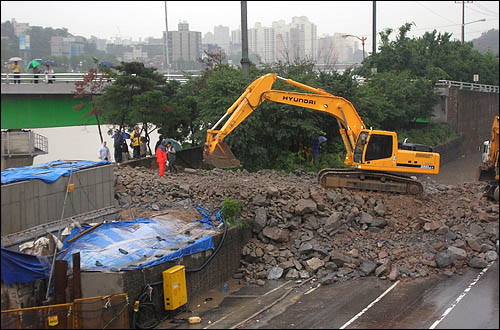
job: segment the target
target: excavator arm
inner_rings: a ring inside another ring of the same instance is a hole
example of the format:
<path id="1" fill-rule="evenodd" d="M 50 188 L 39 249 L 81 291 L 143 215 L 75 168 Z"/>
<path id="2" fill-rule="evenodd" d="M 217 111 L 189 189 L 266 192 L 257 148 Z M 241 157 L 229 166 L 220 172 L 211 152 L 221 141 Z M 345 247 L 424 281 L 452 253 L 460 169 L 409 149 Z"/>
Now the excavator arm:
<path id="1" fill-rule="evenodd" d="M 254 81 L 226 112 L 225 114 L 212 128 L 207 130 L 207 138 L 204 151 L 204 162 L 222 168 L 230 168 L 239 166 L 239 162 L 222 140 L 240 124 L 259 106 L 266 100 L 326 112 L 335 117 L 338 123 L 343 142 L 347 150 L 346 159 L 346 165 L 352 165 L 353 153 L 357 138 L 361 130 L 365 128 L 362 120 L 350 102 L 341 97 L 335 96 L 321 89 L 314 88 L 290 79 L 281 78 L 276 74 L 271 73 L 261 77 Z M 275 90 L 271 89 L 276 79 L 280 79 L 289 84 L 314 93 L 303 93 Z M 216 129 L 229 115 L 229 117 L 220 129 Z"/>

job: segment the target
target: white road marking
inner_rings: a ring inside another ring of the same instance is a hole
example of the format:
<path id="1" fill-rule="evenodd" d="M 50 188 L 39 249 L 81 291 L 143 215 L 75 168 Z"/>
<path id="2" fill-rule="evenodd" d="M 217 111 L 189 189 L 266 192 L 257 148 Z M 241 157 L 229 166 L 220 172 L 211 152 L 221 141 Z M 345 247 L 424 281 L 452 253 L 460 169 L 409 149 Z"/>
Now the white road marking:
<path id="1" fill-rule="evenodd" d="M 429 329 L 435 329 L 438 324 L 452 311 L 465 296 L 471 289 L 488 270 L 490 267 L 494 262 L 492 262 L 478 274 L 474 280 L 464 291 L 455 301 L 450 307 L 445 310 L 445 311 L 438 320 L 437 320 L 431 325 Z"/>
<path id="2" fill-rule="evenodd" d="M 224 320 L 233 314 L 234 314 L 234 310 L 233 312 L 231 312 L 220 319 L 203 328 L 203 329 L 207 329 L 212 327 L 218 323 L 222 322 Z M 265 293 L 263 296 L 265 296 L 277 290 L 290 283 L 291 282 L 290 280 L 273 289 Z M 256 296 L 259 297 L 261 296 Z"/>
<path id="3" fill-rule="evenodd" d="M 339 329 L 343 329 L 350 325 L 352 323 L 357 319 L 363 314 L 371 308 L 376 303 L 380 300 L 388 293 L 397 285 L 399 284 L 400 280 L 398 280 L 381 295 L 366 307 L 359 313 L 346 323 L 339 328 Z"/>
<path id="4" fill-rule="evenodd" d="M 304 295 L 308 295 L 309 294 L 321 286 L 321 284 L 317 284 L 319 285 L 311 289 L 304 293 Z"/>

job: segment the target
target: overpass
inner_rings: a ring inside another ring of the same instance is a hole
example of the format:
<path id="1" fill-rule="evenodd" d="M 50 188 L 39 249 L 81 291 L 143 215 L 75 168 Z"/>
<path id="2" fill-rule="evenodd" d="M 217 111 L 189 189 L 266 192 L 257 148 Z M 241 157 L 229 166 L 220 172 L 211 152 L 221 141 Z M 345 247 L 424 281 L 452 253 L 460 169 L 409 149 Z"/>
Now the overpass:
<path id="1" fill-rule="evenodd" d="M 98 125 L 94 116 L 83 117 L 89 111 L 89 107 L 76 111 L 71 108 L 80 103 L 80 99 L 74 99 L 75 81 L 83 81 L 84 73 L 58 73 L 49 75 L 43 74 L 38 74 L 38 79 L 31 73 L 20 74 L 20 84 L 15 84 L 13 74 L 2 73 L 1 80 L 1 129 L 43 128 L 89 125 Z M 180 74 L 165 75 L 166 80 L 176 80 L 184 83 L 188 80 L 187 76 Z M 109 79 L 108 84 L 112 83 L 115 79 Z"/>

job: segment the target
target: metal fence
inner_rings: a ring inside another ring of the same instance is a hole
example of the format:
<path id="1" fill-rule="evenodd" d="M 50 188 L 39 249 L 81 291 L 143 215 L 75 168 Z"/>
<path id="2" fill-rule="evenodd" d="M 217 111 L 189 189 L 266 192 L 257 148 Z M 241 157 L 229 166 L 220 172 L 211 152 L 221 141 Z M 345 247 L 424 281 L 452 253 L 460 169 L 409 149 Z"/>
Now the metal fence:
<path id="1" fill-rule="evenodd" d="M 487 85 L 474 83 L 470 83 L 457 81 L 444 80 L 440 80 L 436 83 L 436 87 L 440 87 L 455 88 L 474 91 L 484 92 L 499 93 L 499 86 L 491 85 Z"/>
<path id="2" fill-rule="evenodd" d="M 1 148 L 1 157 L 22 156 L 30 155 L 31 156 L 44 154 L 48 153 L 48 138 L 32 131 L 2 131 Z"/>
<path id="3" fill-rule="evenodd" d="M 84 77 L 87 73 L 64 73 L 44 74 L 40 74 L 26 73 L 16 74 L 20 77 L 14 77 L 14 73 L 1 73 L 1 84 L 14 84 L 18 83 L 23 84 L 34 84 L 38 83 L 42 84 L 57 83 L 73 83 L 77 81 L 83 81 Z M 190 77 L 195 77 L 199 75 L 191 75 L 189 76 L 181 74 L 164 74 L 165 80 L 176 80 L 184 83 L 188 81 Z M 104 76 L 105 80 L 112 83 L 115 79 Z M 97 73 L 97 80 L 104 75 L 99 73 Z"/>

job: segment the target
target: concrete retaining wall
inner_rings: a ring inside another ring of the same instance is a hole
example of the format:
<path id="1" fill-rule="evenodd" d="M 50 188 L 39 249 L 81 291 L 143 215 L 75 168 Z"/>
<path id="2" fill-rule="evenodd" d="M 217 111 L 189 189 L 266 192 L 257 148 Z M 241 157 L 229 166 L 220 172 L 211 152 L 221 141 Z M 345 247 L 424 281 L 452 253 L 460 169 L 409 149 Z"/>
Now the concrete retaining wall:
<path id="1" fill-rule="evenodd" d="M 2 236 L 61 219 L 66 190 L 69 177 L 62 177 L 54 183 L 47 184 L 40 180 L 33 180 L 8 184 L 1 186 L 1 228 Z M 114 205 L 114 177 L 112 165 L 104 165 L 75 172 L 71 175 L 71 181 L 74 185 L 74 191 L 68 194 L 63 216 L 64 218 Z"/>
<path id="2" fill-rule="evenodd" d="M 464 136 L 461 136 L 453 140 L 435 147 L 433 151 L 440 154 L 440 166 L 441 166 L 451 161 L 458 159 L 463 152 L 463 146 Z"/>
<path id="3" fill-rule="evenodd" d="M 481 146 L 484 140 L 488 140 L 491 136 L 491 128 L 494 116 L 498 115 L 499 107 L 499 94 L 474 91 L 463 90 L 451 88 L 448 93 L 446 105 L 446 115 L 447 121 L 458 134 L 464 136 L 463 149 L 464 153 L 475 152 L 479 146 Z"/>

